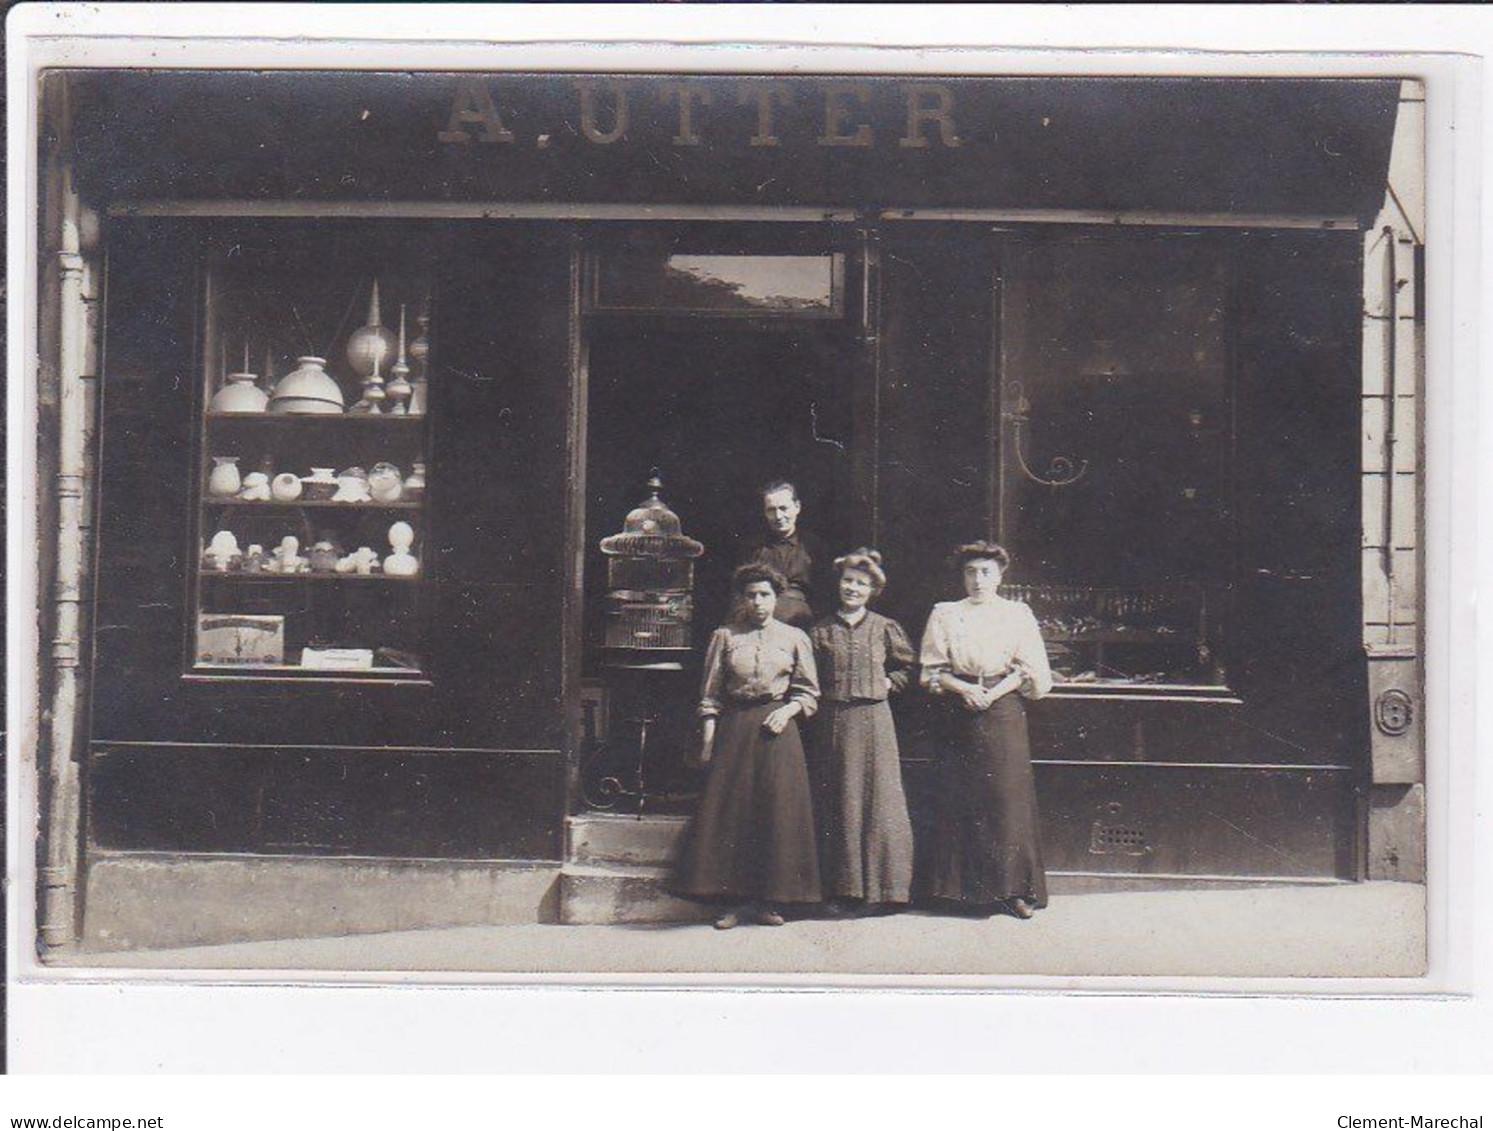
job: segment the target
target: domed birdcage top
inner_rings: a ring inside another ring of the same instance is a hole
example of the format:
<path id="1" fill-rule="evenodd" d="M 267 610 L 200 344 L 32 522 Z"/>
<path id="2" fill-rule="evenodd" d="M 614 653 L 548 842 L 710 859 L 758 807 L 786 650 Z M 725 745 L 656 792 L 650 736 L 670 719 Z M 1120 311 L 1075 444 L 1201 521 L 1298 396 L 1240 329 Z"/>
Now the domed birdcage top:
<path id="1" fill-rule="evenodd" d="M 602 539 L 600 545 L 602 552 L 609 555 L 673 559 L 689 559 L 698 557 L 705 551 L 702 544 L 682 534 L 679 517 L 660 499 L 662 483 L 656 474 L 649 482 L 650 496 L 627 515 L 622 532 Z"/>

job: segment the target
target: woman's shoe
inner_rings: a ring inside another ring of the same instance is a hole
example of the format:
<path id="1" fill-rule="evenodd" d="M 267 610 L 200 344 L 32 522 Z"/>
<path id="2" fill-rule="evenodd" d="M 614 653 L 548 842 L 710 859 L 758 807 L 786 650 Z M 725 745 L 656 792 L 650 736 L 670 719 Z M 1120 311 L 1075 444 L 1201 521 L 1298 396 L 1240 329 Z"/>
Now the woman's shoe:
<path id="1" fill-rule="evenodd" d="M 741 919 L 739 914 L 735 909 L 724 913 L 715 919 L 714 924 L 714 928 L 718 930 L 727 930 L 732 929 L 740 925 Z"/>
<path id="2" fill-rule="evenodd" d="M 1015 898 L 1007 901 L 1007 905 L 1012 915 L 1023 920 L 1029 920 L 1033 918 L 1036 910 L 1034 906 L 1023 898 Z"/>
<path id="3" fill-rule="evenodd" d="M 755 920 L 759 925 L 776 927 L 784 925 L 785 920 L 782 914 L 771 908 L 759 908 L 755 914 Z"/>

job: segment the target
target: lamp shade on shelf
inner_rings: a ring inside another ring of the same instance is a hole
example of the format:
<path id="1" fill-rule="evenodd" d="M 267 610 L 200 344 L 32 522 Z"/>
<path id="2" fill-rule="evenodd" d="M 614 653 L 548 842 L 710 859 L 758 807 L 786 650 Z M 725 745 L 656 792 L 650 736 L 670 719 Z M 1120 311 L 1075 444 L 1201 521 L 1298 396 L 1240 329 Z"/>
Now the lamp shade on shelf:
<path id="1" fill-rule="evenodd" d="M 325 370 L 325 360 L 317 357 L 304 356 L 297 359 L 297 368 L 278 381 L 268 406 L 270 412 L 292 414 L 339 414 L 345 412 L 346 404 L 341 388 Z"/>
<path id="2" fill-rule="evenodd" d="M 209 404 L 209 411 L 216 413 L 233 413 L 256 414 L 265 412 L 270 398 L 256 385 L 257 377 L 254 373 L 241 372 L 228 375 L 226 384 L 214 394 Z"/>

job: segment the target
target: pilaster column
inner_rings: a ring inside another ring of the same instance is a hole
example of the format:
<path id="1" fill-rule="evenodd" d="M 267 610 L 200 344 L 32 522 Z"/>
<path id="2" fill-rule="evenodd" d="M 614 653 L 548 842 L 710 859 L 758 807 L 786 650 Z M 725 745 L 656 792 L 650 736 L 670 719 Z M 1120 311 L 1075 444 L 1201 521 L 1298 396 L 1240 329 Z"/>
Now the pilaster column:
<path id="1" fill-rule="evenodd" d="M 1363 640 L 1367 656 L 1371 783 L 1368 799 L 1366 876 L 1371 880 L 1425 881 L 1425 797 L 1421 505 L 1423 474 L 1419 417 L 1424 376 L 1421 258 L 1424 237 L 1423 176 L 1423 89 L 1409 81 L 1402 88 L 1384 209 L 1365 238 L 1363 328 Z"/>

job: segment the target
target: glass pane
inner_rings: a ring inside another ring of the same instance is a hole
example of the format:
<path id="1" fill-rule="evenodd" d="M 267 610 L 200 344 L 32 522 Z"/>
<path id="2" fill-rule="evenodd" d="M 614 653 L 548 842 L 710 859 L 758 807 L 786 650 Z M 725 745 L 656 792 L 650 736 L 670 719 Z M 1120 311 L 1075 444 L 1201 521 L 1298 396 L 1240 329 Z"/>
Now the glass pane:
<path id="1" fill-rule="evenodd" d="M 839 255 L 697 255 L 631 251 L 603 257 L 598 282 L 598 307 L 602 309 L 730 315 L 826 317 L 840 314 L 844 258 Z"/>
<path id="2" fill-rule="evenodd" d="M 1016 246 L 1008 249 L 1002 280 L 1001 372 L 1002 454 L 1001 529 L 1016 561 L 1012 581 L 1026 584 L 1061 673 L 1072 681 L 1218 685 L 1225 677 L 1216 660 L 1233 554 L 1230 489 L 1232 406 L 1227 361 L 1225 261 L 1216 245 L 1183 246 L 1176 241 L 1117 241 Z"/>
<path id="3" fill-rule="evenodd" d="M 391 677 L 419 675 L 424 665 L 424 605 L 431 288 L 429 275 L 408 269 L 363 273 L 334 258 L 273 242 L 258 248 L 240 246 L 208 271 L 198 486 L 200 556 L 194 567 L 198 605 L 187 667 L 196 674 Z"/>

